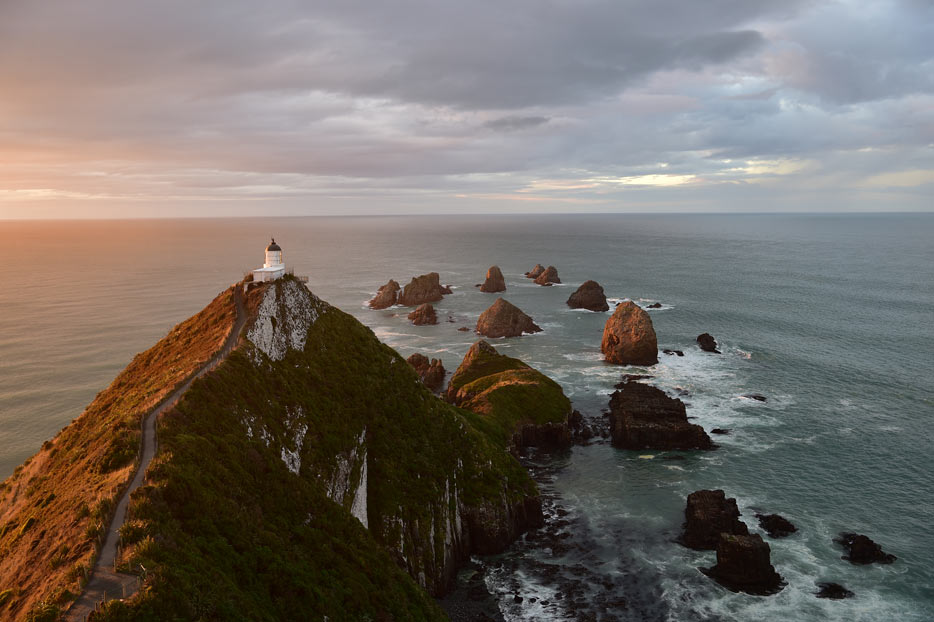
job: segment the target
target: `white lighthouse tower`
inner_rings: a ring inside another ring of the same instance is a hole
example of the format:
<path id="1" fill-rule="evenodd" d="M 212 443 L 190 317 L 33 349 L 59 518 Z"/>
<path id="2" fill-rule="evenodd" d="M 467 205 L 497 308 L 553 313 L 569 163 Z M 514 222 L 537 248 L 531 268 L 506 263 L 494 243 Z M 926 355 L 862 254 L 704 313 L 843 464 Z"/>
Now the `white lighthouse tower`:
<path id="1" fill-rule="evenodd" d="M 273 281 L 285 275 L 285 266 L 282 259 L 282 250 L 272 237 L 271 243 L 265 248 L 265 261 L 263 267 L 252 271 L 254 282 L 260 282 Z"/>

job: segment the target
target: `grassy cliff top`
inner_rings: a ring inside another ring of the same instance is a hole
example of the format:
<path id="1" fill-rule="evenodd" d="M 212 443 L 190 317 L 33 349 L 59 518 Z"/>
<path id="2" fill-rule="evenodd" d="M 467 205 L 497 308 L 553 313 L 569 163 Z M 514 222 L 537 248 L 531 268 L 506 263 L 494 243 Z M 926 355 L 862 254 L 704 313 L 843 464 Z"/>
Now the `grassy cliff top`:
<path id="1" fill-rule="evenodd" d="M 237 316 L 230 288 L 221 293 L 204 310 L 173 328 L 166 337 L 139 355 L 90 403 L 83 413 L 0 484 L 0 620 L 24 620 L 32 609 L 50 611 L 70 601 L 93 562 L 98 536 L 106 528 L 117 494 L 128 482 L 134 470 L 140 443 L 140 419 L 219 351 Z"/>
<path id="2" fill-rule="evenodd" d="M 450 380 L 447 396 L 450 401 L 481 416 L 480 423 L 492 436 L 505 443 L 520 424 L 528 424 L 564 423 L 572 410 L 571 404 L 558 383 L 518 359 L 501 354 L 485 341 L 480 340 L 472 346 Z"/>

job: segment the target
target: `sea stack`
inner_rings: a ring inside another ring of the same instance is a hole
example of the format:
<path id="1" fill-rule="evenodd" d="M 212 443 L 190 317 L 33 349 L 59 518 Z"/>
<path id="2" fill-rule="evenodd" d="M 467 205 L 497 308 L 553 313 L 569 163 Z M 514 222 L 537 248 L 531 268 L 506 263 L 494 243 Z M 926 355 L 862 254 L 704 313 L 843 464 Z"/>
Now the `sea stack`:
<path id="1" fill-rule="evenodd" d="M 486 278 L 480 289 L 481 292 L 490 293 L 495 293 L 505 291 L 506 287 L 505 281 L 502 273 L 499 267 L 494 265 L 490 267 L 486 274 Z"/>
<path id="2" fill-rule="evenodd" d="M 426 303 L 436 302 L 442 300 L 443 295 L 451 293 L 450 289 L 442 286 L 440 283 L 440 278 L 438 272 L 433 272 L 415 277 L 406 285 L 401 293 L 398 297 L 397 303 L 406 306 L 416 306 Z"/>
<path id="3" fill-rule="evenodd" d="M 375 297 L 369 301 L 370 308 L 378 310 L 385 309 L 396 304 L 399 290 L 401 289 L 399 283 L 391 279 L 386 284 L 380 287 Z"/>
<path id="4" fill-rule="evenodd" d="M 607 361 L 615 364 L 651 366 L 657 363 L 657 339 L 649 314 L 630 300 L 618 305 L 611 317 L 607 320 L 604 330 L 601 349 Z"/>
<path id="5" fill-rule="evenodd" d="M 541 328 L 535 324 L 532 318 L 510 303 L 502 298 L 498 298 L 490 307 L 481 314 L 478 320 L 476 329 L 478 333 L 490 338 L 519 336 L 525 333 L 532 333 L 541 332 Z"/>
<path id="6" fill-rule="evenodd" d="M 549 286 L 553 284 L 560 284 L 561 282 L 557 270 L 554 266 L 550 266 L 542 272 L 536 277 L 534 282 L 539 285 L 545 286 Z"/>
<path id="7" fill-rule="evenodd" d="M 717 562 L 714 567 L 701 570 L 729 590 L 757 595 L 769 595 L 780 591 L 784 586 L 784 581 L 771 564 L 770 559 L 770 547 L 759 534 L 747 535 L 735 535 L 720 532 L 716 549 L 717 553 Z"/>
<path id="8" fill-rule="evenodd" d="M 740 519 L 740 515 L 735 498 L 727 498 L 723 490 L 699 490 L 688 495 L 685 511 L 684 531 L 680 540 L 685 546 L 697 550 L 714 550 L 717 546 L 720 533 L 739 535 L 748 535 L 748 528 Z"/>
<path id="9" fill-rule="evenodd" d="M 416 308 L 416 309 L 407 315 L 408 319 L 412 321 L 414 325 L 418 326 L 425 325 L 433 325 L 438 323 L 436 312 L 433 306 L 428 303 L 423 303 Z"/>
<path id="10" fill-rule="evenodd" d="M 534 279 L 538 278 L 546 269 L 540 264 L 536 264 L 531 270 L 525 273 L 526 278 Z"/>
<path id="11" fill-rule="evenodd" d="M 603 288 L 596 282 L 592 280 L 587 280 L 567 299 L 567 305 L 571 308 L 581 308 L 596 312 L 604 312 L 609 310 L 609 308 Z"/>
<path id="12" fill-rule="evenodd" d="M 433 392 L 438 392 L 442 387 L 446 373 L 442 363 L 439 359 L 430 359 L 424 355 L 419 353 L 414 353 L 406 360 L 415 370 L 426 387 Z"/>
<path id="13" fill-rule="evenodd" d="M 626 382 L 621 389 L 613 393 L 609 404 L 610 431 L 613 446 L 625 449 L 647 449 L 668 450 L 713 449 L 714 445 L 702 427 L 688 422 L 684 405 L 681 400 L 669 397 L 660 389 L 638 382 Z"/>
<path id="14" fill-rule="evenodd" d="M 717 343 L 714 337 L 708 333 L 704 333 L 695 338 L 701 350 L 708 352 L 719 354 L 722 353 L 717 348 Z"/>

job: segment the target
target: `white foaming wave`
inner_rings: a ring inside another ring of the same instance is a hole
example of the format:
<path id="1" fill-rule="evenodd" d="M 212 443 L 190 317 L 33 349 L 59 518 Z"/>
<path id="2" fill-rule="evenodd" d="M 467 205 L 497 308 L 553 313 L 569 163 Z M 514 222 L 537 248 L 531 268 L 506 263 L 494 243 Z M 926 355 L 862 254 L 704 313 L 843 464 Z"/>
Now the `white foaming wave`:
<path id="1" fill-rule="evenodd" d="M 604 355 L 598 351 L 588 352 L 566 353 L 561 356 L 564 358 L 573 361 L 604 361 Z"/>

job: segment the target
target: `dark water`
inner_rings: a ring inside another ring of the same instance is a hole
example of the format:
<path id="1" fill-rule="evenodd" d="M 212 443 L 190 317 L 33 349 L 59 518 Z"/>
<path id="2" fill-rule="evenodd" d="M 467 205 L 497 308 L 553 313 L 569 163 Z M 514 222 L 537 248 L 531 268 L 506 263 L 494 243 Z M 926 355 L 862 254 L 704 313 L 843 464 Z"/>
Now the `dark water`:
<path id="1" fill-rule="evenodd" d="M 597 419 L 621 373 L 636 370 L 603 364 L 598 345 L 607 315 L 568 310 L 563 301 L 581 281 L 595 278 L 611 297 L 664 303 L 651 313 L 661 347 L 685 350 L 685 357 L 665 356 L 651 372 L 658 387 L 688 390 L 689 415 L 706 428 L 730 428 L 717 451 L 674 460 L 662 453 L 618 451 L 600 442 L 541 463 L 540 476 L 566 537 L 556 549 L 520 543 L 507 555 L 486 562 L 488 587 L 503 596 L 501 608 L 508 619 L 659 619 L 934 620 L 934 460 L 931 456 L 934 402 L 934 215 L 916 215 L 580 216 L 418 217 L 39 223 L 0 223 L 0 262 L 8 275 L 0 295 L 0 476 L 5 476 L 81 410 L 131 358 L 260 262 L 269 235 L 275 235 L 297 274 L 308 274 L 312 291 L 356 316 L 405 356 L 417 350 L 439 357 L 452 370 L 475 337 L 455 329 L 470 324 L 495 298 L 474 289 L 494 262 L 502 268 L 509 288 L 504 296 L 534 317 L 546 332 L 493 344 L 554 376 L 584 415 Z M 756 597 L 725 592 L 695 569 L 713 564 L 713 554 L 689 551 L 675 545 L 687 493 L 712 486 L 735 496 L 751 529 L 755 510 L 783 513 L 800 528 L 790 539 L 770 540 L 773 563 L 789 584 L 778 596 Z M 400 310 L 370 311 L 363 304 L 390 276 L 401 282 L 432 269 L 456 290 L 437 305 L 442 324 L 415 329 Z M 864 532 L 900 558 L 891 566 L 855 567 L 844 561 L 831 538 L 841 530 Z M 555 265 L 566 285 L 541 289 L 520 275 L 536 263 Z M 813 597 L 817 580 L 839 581 L 858 595 L 844 602 Z M 701 331 L 716 335 L 725 354 L 702 354 L 692 342 Z M 558 578 L 579 592 L 578 605 L 553 598 Z M 750 391 L 768 396 L 765 404 L 740 397 Z"/>

